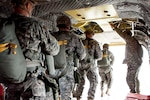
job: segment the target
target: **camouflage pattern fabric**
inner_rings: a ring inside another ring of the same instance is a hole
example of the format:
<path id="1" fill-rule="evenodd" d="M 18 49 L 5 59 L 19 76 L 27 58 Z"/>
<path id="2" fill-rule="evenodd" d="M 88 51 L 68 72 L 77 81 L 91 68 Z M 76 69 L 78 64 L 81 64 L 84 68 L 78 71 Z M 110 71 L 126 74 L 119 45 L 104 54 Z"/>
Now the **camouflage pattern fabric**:
<path id="1" fill-rule="evenodd" d="M 121 28 L 114 25 L 116 31 L 126 42 L 125 54 L 125 58 L 123 62 L 125 65 L 126 63 L 128 67 L 127 74 L 127 78 L 126 76 L 127 83 L 130 89 L 130 92 L 133 93 L 138 93 L 140 92 L 139 87 L 140 86 L 136 84 L 139 84 L 138 77 L 140 67 L 142 63 L 143 51 L 142 46 L 141 48 L 141 44 L 139 44 L 139 43 L 132 35 L 131 31 L 127 29 L 121 30 Z M 123 23 L 118 23 L 121 24 Z"/>
<path id="2" fill-rule="evenodd" d="M 80 61 L 80 65 L 81 64 L 79 68 L 78 68 L 80 75 L 81 79 L 80 77 L 80 82 L 77 87 L 76 92 L 74 94 L 75 97 L 79 97 L 80 98 L 82 94 L 84 87 L 85 82 L 85 78 L 84 76 L 86 75 L 90 83 L 90 87 L 88 91 L 88 98 L 93 99 L 94 99 L 95 95 L 95 92 L 98 82 L 96 69 L 97 69 L 95 64 L 95 60 L 101 58 L 102 56 L 101 48 L 100 48 L 99 44 L 96 40 L 92 39 L 85 38 L 87 39 L 83 40 L 83 43 L 86 49 L 86 58 L 85 56 L 84 60 Z"/>
<path id="3" fill-rule="evenodd" d="M 74 52 L 81 61 L 85 56 L 85 50 L 83 45 L 80 39 L 71 32 L 62 31 L 62 32 L 60 31 L 52 34 L 54 35 L 52 36 L 56 37 L 57 40 L 67 40 L 68 42 L 65 48 L 66 48 L 66 49 L 67 65 L 68 69 L 66 74 L 60 78 L 59 78 L 58 82 L 59 80 L 59 86 L 60 90 L 61 100 L 72 100 L 72 93 L 74 86 Z"/>
<path id="4" fill-rule="evenodd" d="M 17 15 L 12 15 L 12 17 L 15 21 L 16 27 L 16 33 L 21 46 L 24 53 L 25 57 L 31 60 L 45 60 L 45 58 L 44 54 L 55 55 L 59 52 L 59 46 L 57 40 L 51 35 L 49 31 L 46 27 L 42 22 L 29 17 L 26 17 L 22 16 L 15 14 Z"/>
<path id="5" fill-rule="evenodd" d="M 105 82 L 107 85 L 107 89 L 110 89 L 112 85 L 113 79 L 112 69 L 110 69 L 109 72 L 105 73 L 106 72 L 99 72 L 99 74 L 101 78 L 101 83 L 100 84 L 101 90 L 104 90 L 104 86 Z"/>
<path id="6" fill-rule="evenodd" d="M 56 55 L 59 51 L 59 46 L 57 41 L 50 33 L 48 29 L 41 23 L 37 20 L 34 19 L 30 17 L 26 17 L 18 14 L 12 14 L 11 18 L 14 19 L 15 24 L 16 28 L 16 34 L 25 57 L 28 61 L 37 60 L 40 62 L 41 62 L 41 67 L 44 67 L 45 55 L 46 54 L 52 55 Z M 20 84 L 23 88 L 22 83 L 19 84 L 7 84 L 7 88 L 6 90 L 7 94 L 10 98 L 11 95 L 11 99 L 5 99 L 8 100 L 20 100 L 19 97 L 21 93 L 16 90 L 20 90 Z M 30 95 L 31 98 L 34 95 Z"/>
<path id="7" fill-rule="evenodd" d="M 113 81 L 112 77 L 113 79 L 112 72 L 112 67 L 111 66 L 113 65 L 114 61 L 114 56 L 112 52 L 108 50 L 108 55 L 110 62 L 110 66 L 99 66 L 98 64 L 99 74 L 101 78 L 101 83 L 100 87 L 101 85 L 101 90 L 105 89 L 104 88 L 104 84 L 107 83 L 107 90 L 109 88 L 110 89 L 112 85 L 112 79 Z"/>
<path id="8" fill-rule="evenodd" d="M 81 95 L 82 95 L 85 83 L 85 73 L 87 77 L 87 79 L 88 79 L 90 83 L 90 87 L 88 91 L 88 98 L 93 99 L 94 99 L 95 95 L 96 88 L 98 83 L 98 76 L 96 71 L 96 67 L 94 68 L 95 67 L 91 68 L 87 71 L 88 70 L 79 70 L 80 76 L 80 82 L 77 86 L 76 93 L 75 92 L 75 97 L 81 97 Z"/>
<path id="9" fill-rule="evenodd" d="M 140 83 L 138 77 L 140 69 L 140 67 L 142 65 L 139 65 L 135 62 L 136 63 L 132 65 L 128 64 L 126 65 L 128 66 L 126 80 L 129 87 L 131 93 L 140 93 Z M 136 66 L 140 66 L 138 67 Z"/>

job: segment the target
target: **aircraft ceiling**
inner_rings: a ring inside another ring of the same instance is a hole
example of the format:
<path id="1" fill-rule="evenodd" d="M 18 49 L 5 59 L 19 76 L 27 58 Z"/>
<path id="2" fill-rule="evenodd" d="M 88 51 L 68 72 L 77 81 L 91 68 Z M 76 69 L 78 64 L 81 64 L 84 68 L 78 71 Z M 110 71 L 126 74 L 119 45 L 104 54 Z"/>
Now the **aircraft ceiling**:
<path id="1" fill-rule="evenodd" d="M 56 19 L 57 16 L 54 16 L 60 13 L 60 12 L 66 14 L 65 10 L 66 11 L 70 11 L 70 10 L 86 8 L 98 6 L 108 5 L 113 6 L 113 10 L 111 7 L 108 7 L 112 9 L 104 9 L 107 11 L 103 11 L 108 15 L 103 19 L 114 18 L 115 15 L 115 18 L 139 18 L 144 20 L 146 24 L 147 28 L 148 27 L 150 26 L 150 16 L 149 18 L 150 12 L 150 0 L 38 0 L 38 4 L 35 8 L 33 12 L 33 16 L 46 20 L 51 21 L 51 25 L 53 25 L 54 21 L 53 23 L 52 20 Z M 0 0 L 0 17 L 5 17 L 9 16 L 12 12 L 12 7 L 10 4 L 10 0 Z M 116 10 L 112 13 L 109 13 L 109 11 L 113 11 L 114 9 Z M 114 36 L 114 40 L 115 39 L 119 37 Z M 96 12 L 94 12 L 97 14 L 100 12 Z M 78 19 L 74 18 L 78 21 L 80 20 Z M 107 35 L 104 37 L 108 38 Z M 73 18 L 73 15 L 69 15 L 72 16 Z M 96 10 L 98 11 L 98 9 Z M 99 14 L 98 16 L 100 16 Z M 85 18 L 84 20 L 86 20 Z M 107 26 L 106 28 L 108 28 Z M 113 35 L 112 33 L 111 35 Z M 91 15 L 92 17 L 92 14 Z"/>
<path id="2" fill-rule="evenodd" d="M 108 4 L 112 4 L 115 8 L 117 12 L 119 17 L 124 18 L 124 17 L 129 18 L 138 17 L 144 19 L 147 23 L 149 26 L 150 20 L 150 16 L 149 18 L 150 12 L 150 0 L 38 0 L 38 7 L 37 5 L 33 14 L 34 16 L 38 17 L 43 18 L 43 17 L 48 19 L 50 14 L 53 12 L 63 12 L 67 10 L 77 9 L 81 8 L 90 7 L 101 5 Z M 1 15 L 6 16 L 10 14 L 12 10 L 10 4 L 9 6 L 9 1 L 11 0 L 0 0 L 0 10 Z"/>

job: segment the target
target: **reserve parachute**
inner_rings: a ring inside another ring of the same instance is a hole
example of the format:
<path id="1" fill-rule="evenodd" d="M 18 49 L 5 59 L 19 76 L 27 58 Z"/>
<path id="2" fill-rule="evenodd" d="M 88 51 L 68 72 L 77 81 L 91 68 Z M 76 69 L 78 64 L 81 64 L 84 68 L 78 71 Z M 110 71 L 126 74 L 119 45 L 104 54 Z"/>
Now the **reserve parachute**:
<path id="1" fill-rule="evenodd" d="M 106 50 L 101 51 L 103 52 L 103 54 L 102 59 L 97 61 L 97 64 L 101 66 L 110 66 L 110 65 L 109 52 Z"/>

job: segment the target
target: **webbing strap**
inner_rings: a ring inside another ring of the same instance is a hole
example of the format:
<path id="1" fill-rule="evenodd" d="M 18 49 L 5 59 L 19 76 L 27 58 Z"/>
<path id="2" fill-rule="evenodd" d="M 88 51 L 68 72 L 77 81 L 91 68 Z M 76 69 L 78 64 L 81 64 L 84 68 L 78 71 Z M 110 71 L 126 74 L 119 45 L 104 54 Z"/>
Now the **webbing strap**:
<path id="1" fill-rule="evenodd" d="M 15 48 L 17 48 L 17 45 L 12 43 L 2 43 L 4 44 L 0 44 L 0 53 L 8 49 L 9 47 L 11 49 L 12 53 L 12 54 L 16 54 Z"/>
<path id="2" fill-rule="evenodd" d="M 84 45 L 84 48 L 87 49 L 91 48 L 91 46 L 89 45 Z"/>
<path id="3" fill-rule="evenodd" d="M 67 40 L 62 40 L 57 42 L 59 43 L 57 44 L 62 45 L 66 45 L 67 44 Z"/>
<path id="4" fill-rule="evenodd" d="M 108 57 L 108 54 L 103 54 L 103 57 Z"/>

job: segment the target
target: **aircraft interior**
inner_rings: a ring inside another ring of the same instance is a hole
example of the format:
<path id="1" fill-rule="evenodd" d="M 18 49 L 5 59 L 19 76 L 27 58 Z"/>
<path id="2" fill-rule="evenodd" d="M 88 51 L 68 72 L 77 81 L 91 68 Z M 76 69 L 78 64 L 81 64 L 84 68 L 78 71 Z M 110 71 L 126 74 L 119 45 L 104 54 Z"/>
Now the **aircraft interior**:
<path id="1" fill-rule="evenodd" d="M 53 31 L 57 30 L 55 21 L 57 17 L 58 16 L 62 14 L 69 15 L 72 20 L 73 27 L 85 31 L 85 29 L 90 27 L 94 28 L 96 34 L 97 33 L 98 33 L 96 37 L 97 37 L 99 42 L 101 43 L 106 42 L 110 43 L 112 45 L 119 45 L 124 44 L 123 38 L 122 40 L 111 27 L 109 22 L 122 21 L 125 23 L 122 27 L 131 28 L 132 31 L 140 31 L 141 35 L 143 32 L 148 36 L 149 36 L 149 32 L 150 20 L 149 16 L 148 16 L 150 12 L 149 9 L 150 1 L 148 0 L 143 0 L 145 1 L 139 0 L 68 0 L 36 0 L 38 1 L 38 3 L 33 12 L 33 16 L 39 18 L 44 21 L 44 22 L 50 26 L 50 30 Z M 0 17 L 8 17 L 12 12 L 12 7 L 10 4 L 10 0 L 1 0 L 0 3 Z"/>
<path id="2" fill-rule="evenodd" d="M 97 87 L 96 98 L 95 100 L 124 100 L 126 96 L 129 91 L 125 80 L 127 67 L 126 66 L 122 64 L 122 60 L 124 59 L 125 47 L 126 42 L 122 39 L 112 27 L 111 25 L 117 23 L 118 25 L 122 25 L 121 28 L 124 29 L 129 29 L 143 47 L 144 52 L 143 63 L 141 69 L 140 75 L 142 94 L 146 95 L 150 95 L 150 84 L 149 86 L 150 81 L 148 78 L 150 71 L 149 66 L 150 62 L 150 16 L 149 18 L 150 12 L 150 0 L 37 0 L 38 2 L 34 9 L 32 18 L 33 17 L 37 17 L 36 18 L 42 21 L 49 27 L 50 31 L 54 31 L 58 30 L 56 26 L 56 20 L 57 16 L 62 15 L 66 15 L 70 17 L 72 22 L 72 26 L 77 32 L 77 30 L 81 32 L 82 34 L 87 28 L 91 28 L 94 29 L 95 34 L 94 38 L 99 42 L 101 47 L 104 43 L 108 43 L 110 45 L 110 49 L 114 54 L 116 59 L 114 60 L 116 61 L 114 65 L 113 64 L 114 69 L 113 74 L 114 72 L 114 84 L 115 84 L 112 90 L 111 89 L 112 94 L 110 97 L 106 97 L 99 99 L 100 92 L 100 88 L 99 86 Z M 12 12 L 12 7 L 10 3 L 10 0 L 0 0 L 0 17 L 9 17 Z M 87 91 L 85 88 L 82 100 L 86 100 Z M 86 86 L 88 87 L 88 82 Z M 118 91 L 117 89 L 118 86 Z"/>

